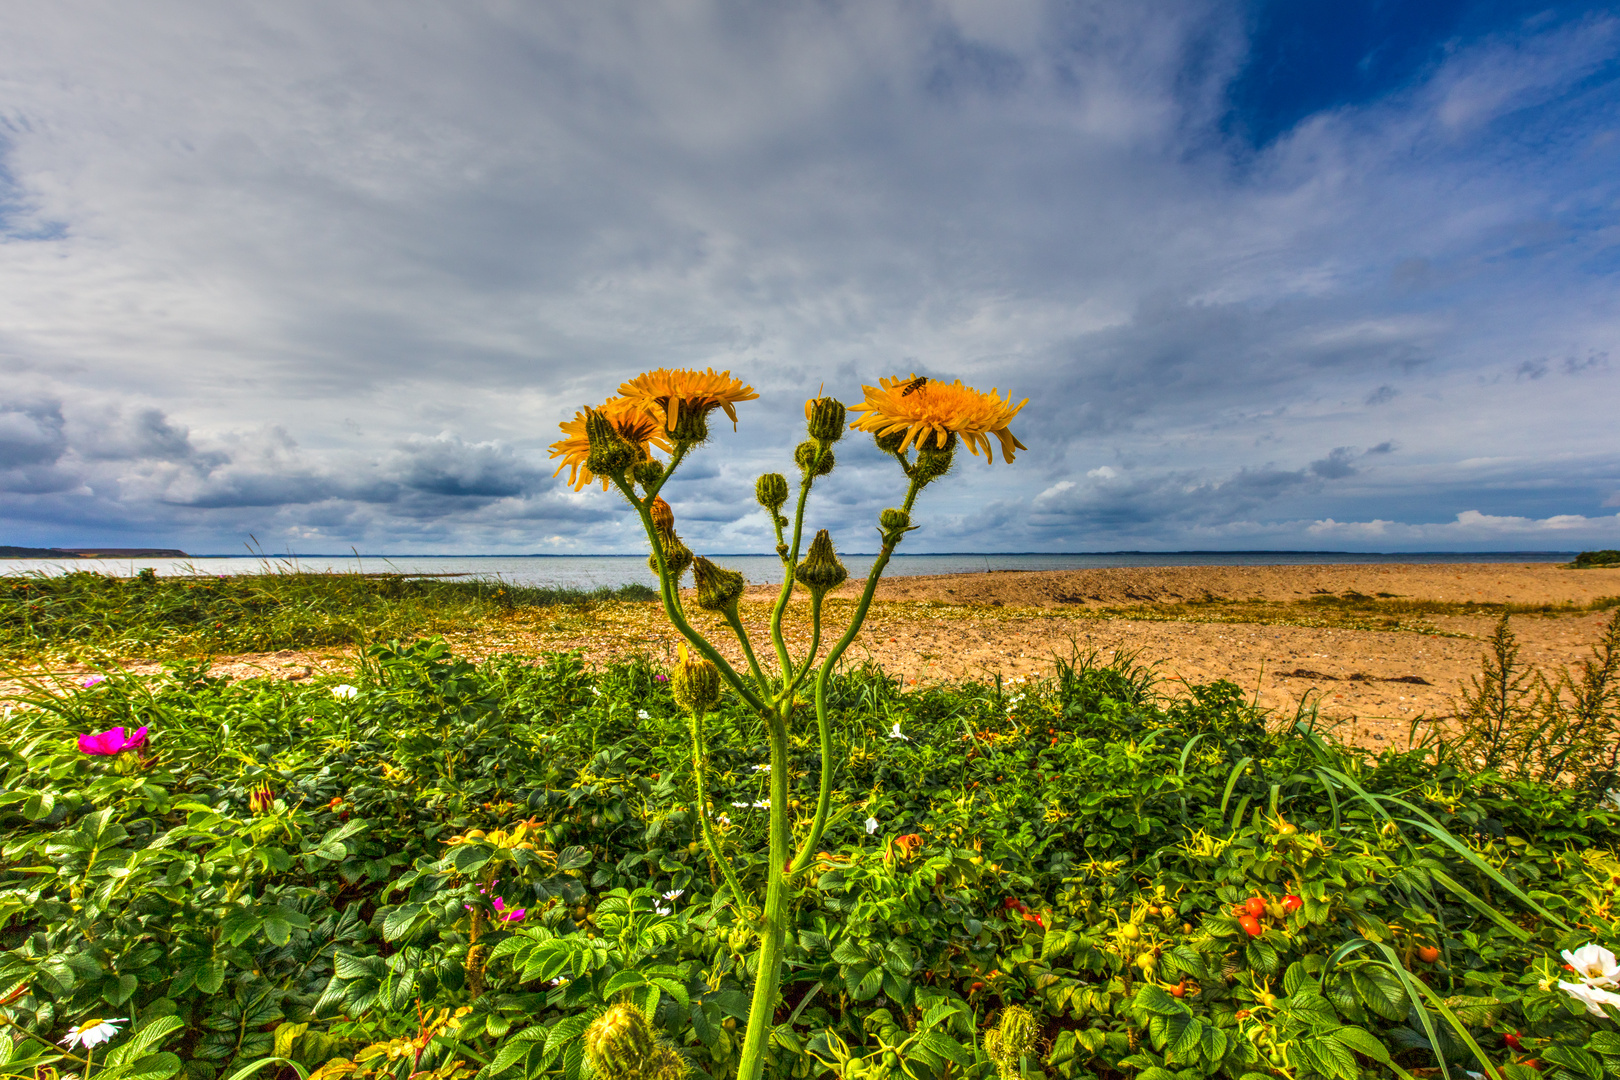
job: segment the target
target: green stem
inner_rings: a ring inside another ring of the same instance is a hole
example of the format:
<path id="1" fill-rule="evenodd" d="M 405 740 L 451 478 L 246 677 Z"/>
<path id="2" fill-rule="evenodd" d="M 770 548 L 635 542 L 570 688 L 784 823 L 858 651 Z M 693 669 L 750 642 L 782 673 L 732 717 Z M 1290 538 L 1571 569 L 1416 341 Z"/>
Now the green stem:
<path id="1" fill-rule="evenodd" d="M 762 694 L 768 696 L 772 693 L 773 686 L 759 665 L 747 633 L 740 621 L 737 611 L 737 606 L 733 604 L 722 612 L 724 619 L 739 641 L 745 657 Z"/>
<path id="2" fill-rule="evenodd" d="M 817 804 L 810 832 L 792 865 L 791 872 L 797 873 L 807 865 L 825 830 L 830 810 L 833 775 L 831 728 L 826 701 L 827 686 L 838 661 L 857 635 L 868 613 L 880 577 L 898 541 L 884 543 L 870 571 L 858 605 L 846 632 L 830 650 L 818 669 L 814 699 L 822 751 L 821 773 Z M 904 509 L 909 511 L 921 486 L 914 478 L 908 488 Z"/>
<path id="3" fill-rule="evenodd" d="M 787 690 L 787 696 L 791 696 L 811 670 L 816 655 L 819 649 L 821 637 L 821 622 L 822 604 L 825 594 L 812 593 L 812 640 L 803 662 Z"/>
<path id="4" fill-rule="evenodd" d="M 789 906 L 792 888 L 785 869 L 790 841 L 788 826 L 788 763 L 786 725 L 781 714 L 774 712 L 768 718 L 771 748 L 770 856 L 766 869 L 768 885 L 760 934 L 761 941 L 756 960 L 755 982 L 744 1043 L 740 1053 L 738 1080 L 759 1080 L 763 1070 L 765 1053 L 772 1030 Z"/>
<path id="5" fill-rule="evenodd" d="M 713 833 L 708 809 L 709 803 L 706 780 L 706 746 L 702 727 L 703 715 L 694 711 L 691 718 L 694 770 L 697 793 L 697 806 L 701 827 L 701 834 L 711 857 L 719 868 L 732 894 L 740 912 L 747 918 L 747 905 L 745 896 L 729 861 L 723 857 L 719 844 Z"/>
<path id="6" fill-rule="evenodd" d="M 745 681 L 707 640 L 690 626 L 680 605 L 676 586 L 669 573 L 649 510 L 651 496 L 644 502 L 636 498 L 622 475 L 609 475 L 610 480 L 636 509 L 641 519 L 658 566 L 662 601 L 669 620 L 700 654 L 714 664 L 722 676 L 749 705 L 761 714 L 769 711 L 766 703 L 750 689 Z"/>
<path id="7" fill-rule="evenodd" d="M 770 634 L 779 658 L 784 686 L 792 679 L 794 670 L 782 631 L 782 620 L 796 583 L 795 575 L 802 538 L 803 523 L 808 497 L 821 457 L 831 448 L 823 447 L 812 468 L 803 473 L 793 521 L 792 541 L 789 553 L 784 562 L 784 582 L 770 619 Z M 779 543 L 782 538 L 778 530 Z"/>

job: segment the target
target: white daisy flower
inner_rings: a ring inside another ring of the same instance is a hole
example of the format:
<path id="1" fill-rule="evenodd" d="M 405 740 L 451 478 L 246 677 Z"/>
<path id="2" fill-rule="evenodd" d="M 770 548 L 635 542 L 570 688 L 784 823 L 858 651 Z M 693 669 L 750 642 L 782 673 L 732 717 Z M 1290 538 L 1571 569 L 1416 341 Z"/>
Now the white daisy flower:
<path id="1" fill-rule="evenodd" d="M 125 1022 L 125 1018 L 112 1018 L 110 1019 L 91 1019 L 71 1028 L 60 1042 L 64 1046 L 71 1048 L 77 1045 L 90 1049 L 114 1038 L 119 1032 L 118 1024 Z"/>
<path id="2" fill-rule="evenodd" d="M 678 898 L 684 894 L 684 889 L 673 889 L 662 894 L 664 899 L 672 901 Z"/>
<path id="3" fill-rule="evenodd" d="M 669 916 L 672 912 L 671 908 L 660 905 L 655 905 L 655 912 L 661 916 Z"/>
<path id="4" fill-rule="evenodd" d="M 348 684 L 341 684 L 330 688 L 330 691 L 334 697 L 342 699 L 351 699 L 357 696 L 359 691 L 355 686 Z"/>

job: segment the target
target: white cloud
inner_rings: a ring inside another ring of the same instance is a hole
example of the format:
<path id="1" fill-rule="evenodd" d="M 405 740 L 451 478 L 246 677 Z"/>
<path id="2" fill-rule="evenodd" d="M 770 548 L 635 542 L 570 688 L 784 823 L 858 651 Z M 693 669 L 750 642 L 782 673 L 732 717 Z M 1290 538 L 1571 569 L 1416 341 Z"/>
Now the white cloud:
<path id="1" fill-rule="evenodd" d="M 1261 149 L 1223 135 L 1222 112 L 1248 46 L 1242 6 L 944 2 L 743 9 L 712 3 L 357 8 L 293 1 L 270 8 L 70 2 L 14 4 L 0 47 L 0 512 L 12 542 L 141 541 L 232 549 L 248 535 L 372 550 L 622 550 L 630 546 L 610 498 L 560 492 L 545 461 L 557 422 L 647 365 L 716 365 L 746 375 L 764 394 L 672 490 L 693 542 L 768 550 L 767 530 L 748 493 L 758 471 L 782 468 L 796 438 L 798 403 L 822 384 L 849 400 L 880 373 L 955 375 L 1032 399 L 1014 428 L 1029 448 L 1011 468 L 970 458 L 919 502 L 923 549 L 1311 541 L 1311 523 L 1352 519 L 1394 530 L 1444 510 L 1574 524 L 1542 531 L 1577 540 L 1620 485 L 1611 418 L 1620 318 L 1611 279 L 1620 142 L 1598 140 L 1620 20 L 1548 21 L 1456 46 L 1416 83 L 1360 106 L 1328 109 Z M 890 463 L 849 439 L 817 513 L 846 536 L 864 535 L 899 483 Z"/>

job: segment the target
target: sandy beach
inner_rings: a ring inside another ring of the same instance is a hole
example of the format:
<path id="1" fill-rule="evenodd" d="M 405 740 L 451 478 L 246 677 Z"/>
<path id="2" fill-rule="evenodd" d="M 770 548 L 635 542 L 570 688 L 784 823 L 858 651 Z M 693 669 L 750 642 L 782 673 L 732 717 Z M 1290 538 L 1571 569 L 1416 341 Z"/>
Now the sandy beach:
<path id="1" fill-rule="evenodd" d="M 1126 568 L 1049 572 L 1007 572 L 891 579 L 880 584 L 870 618 L 846 656 L 850 662 L 874 662 L 912 688 L 935 680 L 1040 678 L 1054 672 L 1054 658 L 1128 651 L 1154 666 L 1169 693 L 1184 684 L 1230 679 L 1282 717 L 1311 704 L 1345 736 L 1370 746 L 1405 742 L 1414 723 L 1445 723 L 1460 691 L 1478 671 L 1484 643 L 1498 615 L 1468 612 L 1467 605 L 1508 603 L 1547 610 L 1512 617 L 1525 662 L 1554 672 L 1585 657 L 1610 616 L 1589 606 L 1620 595 L 1620 568 L 1568 570 L 1550 564 L 1484 564 Z M 579 649 L 592 664 L 641 653 L 665 663 L 673 658 L 677 639 L 655 604 L 610 604 L 593 610 L 549 609 L 522 612 L 495 627 L 447 635 L 458 652 L 473 657 Z M 215 658 L 216 672 L 301 679 L 352 665 L 352 650 L 329 649 Z M 1395 603 L 1450 605 L 1444 612 L 1402 616 L 1397 627 L 1318 619 L 1316 601 L 1348 594 Z M 762 641 L 775 589 L 752 588 L 743 603 L 743 619 Z M 841 630 L 862 584 L 851 581 L 829 602 L 828 625 Z M 694 610 L 694 621 L 740 663 L 740 652 L 719 620 Z M 809 643 L 806 605 L 800 598 L 787 621 L 795 652 Z M 130 670 L 156 670 L 158 665 L 131 658 Z"/>

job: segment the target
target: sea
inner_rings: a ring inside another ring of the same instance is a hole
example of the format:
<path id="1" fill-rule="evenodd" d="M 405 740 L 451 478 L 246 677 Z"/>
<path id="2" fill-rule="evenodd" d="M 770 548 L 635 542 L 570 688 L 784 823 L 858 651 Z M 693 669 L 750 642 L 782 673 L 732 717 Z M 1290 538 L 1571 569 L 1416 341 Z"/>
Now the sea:
<path id="1" fill-rule="evenodd" d="M 61 560 L 0 559 L 0 576 L 90 571 L 127 578 L 146 566 L 165 576 L 208 576 L 295 571 L 328 573 L 355 572 L 430 577 L 497 579 L 514 585 L 580 588 L 617 587 L 632 583 L 657 584 L 644 555 L 316 555 L 281 556 L 199 556 L 187 558 L 69 558 Z M 893 557 L 884 576 L 895 576 L 1082 569 L 1114 567 L 1428 564 L 1499 562 L 1569 562 L 1575 552 L 1419 552 L 1361 553 L 1322 551 L 1194 551 L 1160 552 L 1125 551 L 1069 554 L 1025 553 L 983 553 L 899 554 Z M 743 573 L 750 584 L 770 584 L 782 581 L 782 565 L 775 554 L 709 555 L 717 563 Z M 852 578 L 864 577 L 876 558 L 876 553 L 840 553 Z"/>

